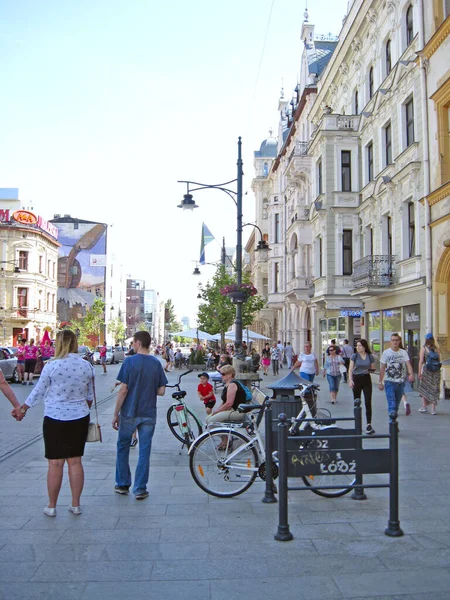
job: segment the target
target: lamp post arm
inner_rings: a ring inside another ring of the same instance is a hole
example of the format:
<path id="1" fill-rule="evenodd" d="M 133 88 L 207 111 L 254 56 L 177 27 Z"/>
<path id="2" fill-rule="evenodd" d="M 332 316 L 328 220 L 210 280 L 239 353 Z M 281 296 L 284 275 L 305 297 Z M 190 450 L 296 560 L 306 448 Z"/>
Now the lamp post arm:
<path id="1" fill-rule="evenodd" d="M 237 207 L 237 202 L 235 198 L 237 192 L 233 190 L 223 187 L 231 183 L 234 183 L 238 180 L 234 179 L 220 184 L 203 184 L 198 182 L 190 181 L 179 180 L 178 183 L 187 183 L 187 193 L 189 193 L 205 189 L 215 189 L 220 190 L 228 194 Z M 192 188 L 188 187 L 191 185 L 199 186 L 198 187 Z"/>
<path id="2" fill-rule="evenodd" d="M 255 228 L 259 231 L 261 239 L 261 241 L 265 241 L 263 239 L 263 235 L 262 231 L 258 225 L 251 223 L 245 223 L 241 226 L 243 227 L 247 226 L 251 226 Z"/>

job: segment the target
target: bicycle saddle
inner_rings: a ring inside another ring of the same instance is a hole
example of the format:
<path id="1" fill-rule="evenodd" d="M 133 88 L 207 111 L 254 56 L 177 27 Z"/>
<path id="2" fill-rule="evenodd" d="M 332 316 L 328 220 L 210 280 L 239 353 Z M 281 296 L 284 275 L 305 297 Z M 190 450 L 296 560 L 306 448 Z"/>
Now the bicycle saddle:
<path id="1" fill-rule="evenodd" d="M 177 391 L 172 394 L 172 398 L 179 400 L 183 398 L 187 395 L 187 392 L 185 391 Z"/>
<path id="2" fill-rule="evenodd" d="M 243 413 L 247 413 L 257 409 L 260 409 L 262 405 L 258 404 L 240 404 L 238 407 L 238 412 Z"/>

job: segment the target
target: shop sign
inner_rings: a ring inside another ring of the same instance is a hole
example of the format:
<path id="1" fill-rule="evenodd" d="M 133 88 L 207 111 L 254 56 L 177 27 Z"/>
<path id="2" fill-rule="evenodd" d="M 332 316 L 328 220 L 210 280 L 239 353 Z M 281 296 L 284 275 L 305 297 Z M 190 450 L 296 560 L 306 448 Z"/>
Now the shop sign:
<path id="1" fill-rule="evenodd" d="M 58 239 L 58 230 L 56 226 L 42 218 L 43 217 L 39 216 L 37 218 L 37 223 L 40 229 L 41 229 L 56 239 Z"/>
<path id="2" fill-rule="evenodd" d="M 19 210 L 12 213 L 12 218 L 16 221 L 21 224 L 31 225 L 36 224 L 38 220 L 37 216 L 33 213 L 29 211 L 25 210 Z"/>
<path id="3" fill-rule="evenodd" d="M 414 306 L 403 307 L 403 319 L 404 329 L 420 329 L 420 305 L 412 305 Z"/>
<path id="4" fill-rule="evenodd" d="M 10 218 L 9 211 L 9 209 L 0 209 L 0 222 L 9 222 Z"/>
<path id="5" fill-rule="evenodd" d="M 347 317 L 360 318 L 362 315 L 362 310 L 341 310 L 340 312 L 340 316 L 343 317 Z"/>

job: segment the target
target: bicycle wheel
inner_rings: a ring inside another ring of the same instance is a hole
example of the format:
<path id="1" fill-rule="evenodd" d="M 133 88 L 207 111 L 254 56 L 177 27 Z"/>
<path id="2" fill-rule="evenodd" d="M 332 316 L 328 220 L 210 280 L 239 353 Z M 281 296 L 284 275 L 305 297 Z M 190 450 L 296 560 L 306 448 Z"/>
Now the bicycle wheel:
<path id="1" fill-rule="evenodd" d="M 355 483 L 355 475 L 348 473 L 336 473 L 331 474 L 303 476 L 302 478 L 306 486 L 310 487 L 312 492 L 322 497 L 333 498 L 342 496 L 350 492 L 353 488 L 349 487 Z M 321 440 L 312 440 L 304 443 L 308 449 L 323 449 L 322 442 Z M 329 486 L 343 486 L 337 489 L 320 489 L 320 485 Z M 321 432 L 323 435 L 326 431 L 325 427 Z M 339 428 L 332 428 L 335 430 Z"/>
<path id="2" fill-rule="evenodd" d="M 185 434 L 181 431 L 180 423 L 177 412 L 174 406 L 172 406 L 168 409 L 167 416 L 167 421 L 169 428 L 172 433 L 179 441 L 188 445 L 202 433 L 203 429 L 202 424 L 196 415 L 186 406 L 184 413 L 187 427 L 189 431 Z M 179 414 L 183 414 L 181 410 Z"/>
<path id="3" fill-rule="evenodd" d="M 190 450 L 190 471 L 195 482 L 205 492 L 213 496 L 225 498 L 233 497 L 243 493 L 253 484 L 257 475 L 259 466 L 258 454 L 254 445 L 244 447 L 251 440 L 242 434 L 234 430 L 223 428 L 204 433 L 201 437 L 196 440 Z M 243 449 L 229 459 L 230 455 L 236 452 L 239 448 Z"/>

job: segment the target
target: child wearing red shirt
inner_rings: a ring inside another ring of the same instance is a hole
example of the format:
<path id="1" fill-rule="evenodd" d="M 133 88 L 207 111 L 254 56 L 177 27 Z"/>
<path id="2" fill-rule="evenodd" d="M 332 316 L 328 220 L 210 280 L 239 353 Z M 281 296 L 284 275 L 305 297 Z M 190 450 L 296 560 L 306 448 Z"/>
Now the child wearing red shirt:
<path id="1" fill-rule="evenodd" d="M 216 402 L 216 400 L 212 386 L 209 382 L 209 377 L 208 373 L 204 372 L 199 374 L 200 382 L 198 386 L 198 393 L 199 397 L 204 403 L 206 412 L 208 415 L 211 414 L 213 408 Z"/>

